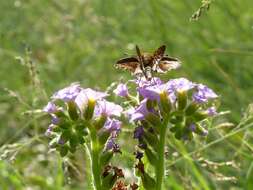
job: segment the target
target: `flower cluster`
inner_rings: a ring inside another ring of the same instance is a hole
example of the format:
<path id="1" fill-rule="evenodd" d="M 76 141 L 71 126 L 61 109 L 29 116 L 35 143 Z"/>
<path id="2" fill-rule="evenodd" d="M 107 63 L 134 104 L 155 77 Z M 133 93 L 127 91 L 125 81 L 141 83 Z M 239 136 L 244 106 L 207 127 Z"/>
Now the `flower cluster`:
<path id="1" fill-rule="evenodd" d="M 124 177 L 122 170 L 114 166 L 110 166 L 110 160 L 115 153 L 121 153 L 120 147 L 116 142 L 119 133 L 121 129 L 122 123 L 119 119 L 124 112 L 130 123 L 136 126 L 133 132 L 133 138 L 138 140 L 138 145 L 136 148 L 135 155 L 137 162 L 135 167 L 136 171 L 136 175 L 142 179 L 142 184 L 145 189 L 161 189 L 164 172 L 164 154 L 167 130 L 173 133 L 176 138 L 180 140 L 191 140 L 195 135 L 204 136 L 208 135 L 208 128 L 209 120 L 217 114 L 217 102 L 218 96 L 213 90 L 202 84 L 192 82 L 185 78 L 172 79 L 166 82 L 161 81 L 159 78 L 152 78 L 151 81 L 140 79 L 133 81 L 136 86 L 136 95 L 132 96 L 126 84 L 119 84 L 113 92 L 115 95 L 125 99 L 124 105 L 128 105 L 127 109 L 123 111 L 123 107 L 105 99 L 109 94 L 88 88 L 82 88 L 79 84 L 75 83 L 54 93 L 50 100 L 43 110 L 51 116 L 51 123 L 46 131 L 46 135 L 51 138 L 50 147 L 59 151 L 62 156 L 66 156 L 69 152 L 74 153 L 79 145 L 85 145 L 90 154 L 94 188 L 98 190 L 103 189 L 122 188 L 124 189 L 128 187 L 120 180 Z M 145 170 L 143 159 L 144 155 L 154 169 L 156 179 Z M 134 184 L 130 188 L 135 189 L 139 186 Z"/>
<path id="2" fill-rule="evenodd" d="M 52 138 L 50 146 L 59 150 L 62 156 L 64 156 L 69 152 L 75 152 L 78 145 L 84 143 L 89 131 L 96 130 L 97 135 L 99 135 L 101 142 L 106 143 L 103 150 L 115 150 L 119 151 L 119 148 L 115 141 L 121 127 L 121 122 L 117 119 L 123 110 L 122 107 L 104 99 L 109 95 L 89 88 L 84 89 L 78 84 L 74 83 L 69 86 L 54 93 L 49 103 L 44 107 L 44 111 L 51 115 L 51 123 L 46 131 L 46 135 Z M 112 146 L 113 141 L 115 146 Z"/>
<path id="3" fill-rule="evenodd" d="M 138 140 L 138 145 L 136 148 L 135 156 L 138 161 L 136 167 L 138 175 L 142 178 L 143 186 L 157 188 L 158 190 L 161 186 L 161 182 L 159 176 L 164 175 L 158 172 L 163 170 L 161 162 L 163 162 L 162 158 L 164 153 L 164 146 L 167 128 L 173 133 L 177 139 L 186 140 L 191 140 L 194 135 L 206 136 L 208 133 L 207 126 L 208 120 L 218 113 L 216 112 L 217 106 L 216 106 L 218 95 L 213 90 L 202 84 L 192 82 L 185 78 L 172 79 L 166 82 L 161 81 L 159 78 L 152 78 L 152 81 L 142 80 L 140 79 L 136 81 L 137 87 L 137 93 L 138 101 L 133 107 L 132 104 L 126 112 L 125 112 L 130 121 L 136 125 L 134 132 L 134 138 Z M 153 179 L 144 169 L 144 165 L 141 158 L 145 155 L 151 165 L 154 166 L 158 179 Z M 119 84 L 115 91 L 115 94 L 124 97 L 132 97 L 128 92 L 127 87 L 122 88 L 123 84 Z M 123 92 L 127 92 L 127 96 L 122 96 Z"/>
<path id="4" fill-rule="evenodd" d="M 181 139 L 191 139 L 194 132 L 195 133 L 203 136 L 207 135 L 207 129 L 204 128 L 204 123 L 203 121 L 215 115 L 216 111 L 215 100 L 219 97 L 213 90 L 202 84 L 194 83 L 184 78 L 172 79 L 165 83 L 163 83 L 159 78 L 155 78 L 151 81 L 145 81 L 137 82 L 138 86 L 137 89 L 140 100 L 139 104 L 133 108 L 131 107 L 127 112 L 130 120 L 142 126 L 137 127 L 136 130 L 137 131 L 144 127 L 146 122 L 153 124 L 153 128 L 161 122 L 167 117 L 169 117 L 170 127 L 171 131 L 175 133 L 176 138 Z M 143 136 L 138 133 L 138 140 Z"/>

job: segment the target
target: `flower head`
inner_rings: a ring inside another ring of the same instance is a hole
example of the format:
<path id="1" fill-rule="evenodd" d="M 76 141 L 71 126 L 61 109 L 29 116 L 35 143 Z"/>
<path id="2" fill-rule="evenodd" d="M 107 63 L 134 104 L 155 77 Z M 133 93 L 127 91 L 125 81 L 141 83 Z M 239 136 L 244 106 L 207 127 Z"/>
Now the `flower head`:
<path id="1" fill-rule="evenodd" d="M 218 97 L 218 96 L 213 90 L 202 84 L 198 84 L 197 87 L 197 92 L 193 94 L 193 100 L 199 103 L 205 103 L 210 99 L 214 99 Z"/>
<path id="2" fill-rule="evenodd" d="M 97 117 L 101 115 L 108 116 L 106 117 L 114 116 L 118 116 L 118 118 L 121 114 L 123 110 L 124 109 L 120 106 L 114 103 L 104 100 L 99 100 L 96 105 L 95 107 L 95 111 L 94 112 L 96 117 Z"/>
<path id="3" fill-rule="evenodd" d="M 145 98 L 147 98 L 151 100 L 153 100 L 157 99 L 157 97 L 156 93 L 152 93 L 152 90 L 159 90 L 163 83 L 159 78 L 152 78 L 152 80 L 150 81 L 145 80 L 141 80 L 138 84 L 138 86 L 137 90 L 140 95 Z"/>
<path id="4" fill-rule="evenodd" d="M 118 84 L 117 88 L 113 91 L 117 96 L 126 97 L 128 96 L 128 89 L 126 85 L 126 84 L 121 83 L 119 84 Z"/>
<path id="5" fill-rule="evenodd" d="M 88 101 L 94 101 L 99 100 L 109 95 L 103 92 L 96 91 L 92 89 L 88 88 L 84 89 L 83 88 L 77 96 L 75 100 L 75 102 L 78 107 L 82 112 L 87 105 Z"/>
<path id="6" fill-rule="evenodd" d="M 76 97 L 79 93 L 81 90 L 81 88 L 79 84 L 75 83 L 74 83 L 69 86 L 60 90 L 53 94 L 52 99 L 56 100 L 60 99 L 58 100 L 63 100 L 65 102 L 74 101 Z"/>
<path id="7" fill-rule="evenodd" d="M 131 112 L 133 113 L 129 113 L 130 119 L 132 121 L 134 121 L 143 120 L 145 117 L 149 112 L 148 108 L 147 107 L 147 100 L 149 99 L 145 99 L 143 100 L 142 100 L 139 106 L 133 111 Z"/>
<path id="8" fill-rule="evenodd" d="M 196 84 L 192 82 L 185 78 L 176 78 L 178 79 L 174 79 L 170 80 L 166 83 L 167 89 L 169 92 L 182 91 L 187 91 L 194 88 L 196 85 Z"/>

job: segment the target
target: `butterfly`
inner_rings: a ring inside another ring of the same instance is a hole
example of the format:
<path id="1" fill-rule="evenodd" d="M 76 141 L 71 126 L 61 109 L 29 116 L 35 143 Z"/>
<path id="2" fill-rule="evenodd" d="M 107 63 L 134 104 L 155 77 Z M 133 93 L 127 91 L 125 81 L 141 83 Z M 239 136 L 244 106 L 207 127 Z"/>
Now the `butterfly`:
<path id="1" fill-rule="evenodd" d="M 168 57 L 170 56 L 165 55 L 166 46 L 164 45 L 163 45 L 157 49 L 154 53 L 150 54 L 151 53 L 141 53 L 141 52 L 138 46 L 136 44 L 136 50 L 137 56 L 133 56 L 121 59 L 116 62 L 115 67 L 117 68 L 124 69 L 130 71 L 133 75 L 142 77 L 144 76 L 147 80 L 151 80 L 154 72 L 161 73 L 166 73 L 166 72 L 171 70 L 176 69 L 181 66 L 181 62 L 176 58 Z"/>

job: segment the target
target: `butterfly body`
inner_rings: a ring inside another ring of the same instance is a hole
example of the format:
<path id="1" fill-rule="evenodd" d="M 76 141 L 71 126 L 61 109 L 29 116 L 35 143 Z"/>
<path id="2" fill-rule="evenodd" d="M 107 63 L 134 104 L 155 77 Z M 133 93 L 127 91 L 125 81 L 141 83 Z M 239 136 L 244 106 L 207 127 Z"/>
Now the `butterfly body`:
<path id="1" fill-rule="evenodd" d="M 170 57 L 166 55 L 164 55 L 166 47 L 164 44 L 163 46 L 159 47 L 153 54 L 147 53 L 141 53 L 139 48 L 137 45 L 136 48 L 137 56 L 135 56 L 124 58 L 119 60 L 115 63 L 116 68 L 120 68 L 128 70 L 133 74 L 136 76 L 140 76 L 140 77 L 144 76 L 147 80 L 151 80 L 152 76 L 153 76 L 153 72 L 164 73 L 170 70 L 175 69 L 176 69 L 181 65 L 179 60 L 175 58 Z"/>

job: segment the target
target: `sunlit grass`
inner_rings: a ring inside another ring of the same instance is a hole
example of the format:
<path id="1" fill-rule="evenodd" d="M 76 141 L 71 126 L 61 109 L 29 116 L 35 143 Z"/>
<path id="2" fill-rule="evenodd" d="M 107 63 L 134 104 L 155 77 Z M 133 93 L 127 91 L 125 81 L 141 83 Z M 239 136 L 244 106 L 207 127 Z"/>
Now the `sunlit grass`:
<path id="1" fill-rule="evenodd" d="M 214 127 L 225 122 L 234 123 L 234 127 L 212 129 L 204 144 L 197 140 L 191 143 L 183 144 L 169 139 L 167 167 L 169 175 L 166 179 L 166 185 L 172 189 L 236 189 L 253 188 L 252 180 L 252 152 L 253 148 L 252 137 L 252 120 L 242 124 L 242 116 L 253 96 L 253 69 L 252 65 L 253 51 L 252 39 L 253 27 L 252 0 L 239 1 L 235 0 L 213 1 L 208 11 L 204 11 L 198 21 L 190 21 L 191 16 L 201 5 L 201 1 L 141 0 L 120 1 L 108 0 L 104 4 L 100 1 L 66 0 L 59 1 L 55 0 L 31 1 L 12 0 L 0 2 L 0 131 L 1 155 L 5 150 L 4 145 L 17 143 L 22 146 L 14 156 L 14 160 L 5 159 L 0 162 L 0 189 L 22 189 L 30 187 L 37 187 L 43 189 L 76 189 L 92 188 L 88 171 L 89 164 L 83 162 L 84 152 L 69 159 L 69 163 L 76 167 L 80 174 L 71 167 L 67 171 L 62 170 L 62 160 L 53 153 L 48 153 L 47 140 L 43 136 L 45 129 L 41 126 L 46 126 L 47 119 L 34 111 L 43 107 L 52 92 L 78 80 L 84 86 L 103 89 L 116 80 L 122 79 L 126 80 L 131 77 L 128 73 L 116 70 L 113 65 L 117 59 L 127 54 L 134 54 L 134 44 L 139 45 L 143 50 L 150 51 L 166 43 L 168 54 L 179 58 L 182 62 L 182 68 L 161 77 L 166 79 L 184 76 L 194 81 L 206 83 L 221 96 L 221 111 L 230 110 L 231 114 L 225 115 L 217 119 Z M 238 167 L 224 166 L 217 170 L 202 166 L 198 161 L 200 157 L 216 163 L 234 161 Z M 26 47 L 31 49 L 30 57 L 36 73 L 31 73 L 31 68 L 27 67 L 19 58 L 26 59 Z M 127 158 L 123 163 L 116 159 L 114 161 L 129 169 L 134 164 L 131 152 L 126 152 Z M 122 135 L 121 143 L 123 147 L 125 142 L 133 142 L 130 135 Z M 40 86 L 32 84 L 35 78 L 39 80 Z M 125 126 L 126 130 L 132 130 L 131 126 Z M 234 181 L 224 177 L 236 177 Z M 224 174 L 223 178 L 216 174 Z"/>

